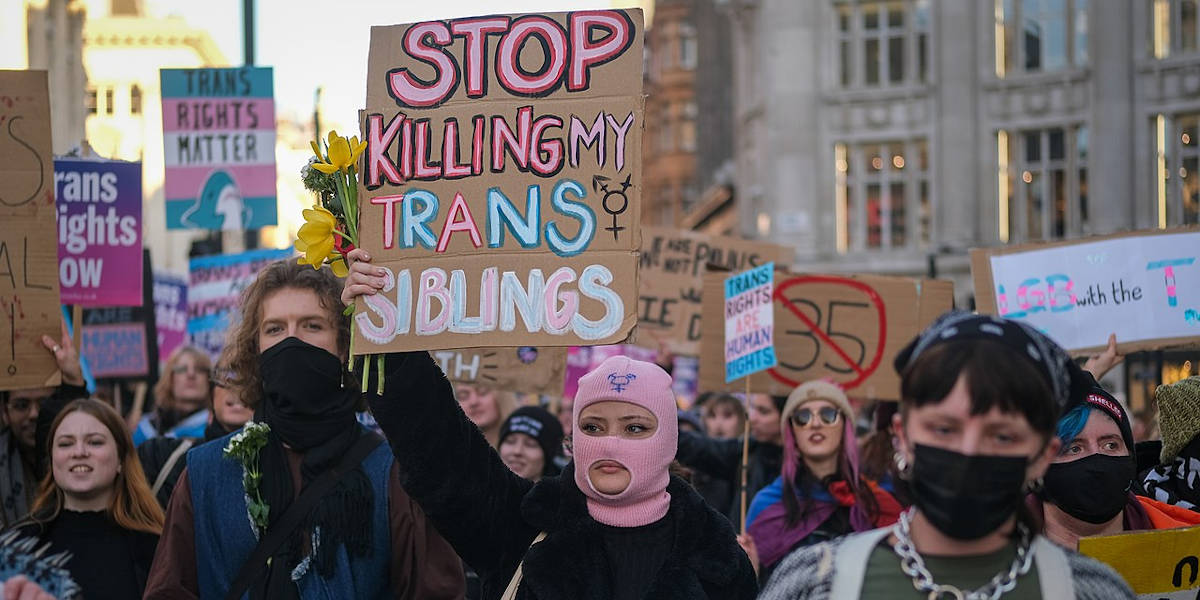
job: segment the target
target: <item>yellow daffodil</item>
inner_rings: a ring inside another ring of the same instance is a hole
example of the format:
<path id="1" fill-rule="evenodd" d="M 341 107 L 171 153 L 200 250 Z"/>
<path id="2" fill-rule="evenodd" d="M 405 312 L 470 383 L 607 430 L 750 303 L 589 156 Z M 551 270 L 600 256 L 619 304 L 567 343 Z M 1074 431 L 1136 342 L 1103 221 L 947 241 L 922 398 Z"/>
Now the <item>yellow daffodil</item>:
<path id="1" fill-rule="evenodd" d="M 348 274 L 348 267 L 344 257 L 341 253 L 335 250 L 325 257 L 321 257 L 315 254 L 309 255 L 307 252 L 308 245 L 298 238 L 295 242 L 295 247 L 297 251 L 304 254 L 297 259 L 297 264 L 310 264 L 315 270 L 320 268 L 327 260 L 332 271 L 338 278 L 345 278 Z"/>
<path id="2" fill-rule="evenodd" d="M 317 157 L 321 160 L 311 166 L 325 174 L 332 174 L 339 171 L 347 171 L 355 164 L 366 146 L 366 142 L 359 142 L 356 136 L 349 138 L 338 136 L 335 131 L 330 131 L 327 142 L 328 151 L 327 156 L 322 156 L 315 141 L 310 143 L 316 152 Z"/>
<path id="3" fill-rule="evenodd" d="M 305 254 L 300 263 L 312 265 L 317 270 L 323 262 L 334 250 L 334 232 L 337 222 L 333 214 L 319 205 L 302 211 L 306 222 L 299 228 L 296 249 Z"/>
<path id="4" fill-rule="evenodd" d="M 335 252 L 329 257 L 329 263 L 334 274 L 340 278 L 345 278 L 348 274 L 348 267 L 344 257 L 339 252 Z"/>
<path id="5" fill-rule="evenodd" d="M 351 150 L 351 156 L 346 168 L 356 165 L 361 154 L 365 149 L 367 145 L 366 141 L 359 142 L 356 136 L 352 136 L 349 141 L 349 145 Z"/>

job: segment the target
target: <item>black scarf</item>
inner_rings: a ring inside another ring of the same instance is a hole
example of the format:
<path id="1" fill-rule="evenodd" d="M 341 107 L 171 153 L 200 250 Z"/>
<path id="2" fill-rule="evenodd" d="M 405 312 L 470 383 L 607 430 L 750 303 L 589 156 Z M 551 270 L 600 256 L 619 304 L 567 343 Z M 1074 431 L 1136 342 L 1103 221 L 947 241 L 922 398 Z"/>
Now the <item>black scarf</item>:
<path id="1" fill-rule="evenodd" d="M 284 446 L 303 454 L 301 465 L 302 489 L 327 469 L 333 468 L 363 432 L 355 417 L 356 390 L 342 388 L 342 365 L 337 357 L 325 350 L 291 337 L 266 350 L 259 357 L 264 396 L 255 418 L 270 425 L 269 442 L 260 454 L 263 499 L 269 507 L 269 527 L 273 527 L 297 496 Z M 373 494 L 370 481 L 361 467 L 346 474 L 328 494 L 319 501 L 300 527 L 272 558 L 271 565 L 251 590 L 251 599 L 298 598 L 298 589 L 291 579 L 292 570 L 310 553 L 313 531 L 320 530 L 318 546 L 309 558 L 317 573 L 327 577 L 333 572 L 337 550 L 342 545 L 351 556 L 365 556 L 371 548 L 371 516 L 373 512 Z"/>

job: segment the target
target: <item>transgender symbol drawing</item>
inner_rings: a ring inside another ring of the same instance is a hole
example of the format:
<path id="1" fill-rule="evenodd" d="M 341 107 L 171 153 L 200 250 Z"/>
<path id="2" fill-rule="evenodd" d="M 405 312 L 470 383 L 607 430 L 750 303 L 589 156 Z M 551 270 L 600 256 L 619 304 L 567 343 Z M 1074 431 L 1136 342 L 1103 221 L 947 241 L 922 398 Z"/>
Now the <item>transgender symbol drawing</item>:
<path id="1" fill-rule="evenodd" d="M 608 184 L 612 179 L 601 175 L 593 175 L 593 191 L 603 192 L 602 205 L 605 212 L 612 216 L 612 226 L 604 228 L 613 233 L 615 241 L 619 239 L 619 232 L 627 228 L 618 225 L 617 216 L 623 214 L 628 208 L 629 200 L 626 193 L 631 184 L 631 175 L 627 176 L 625 180 L 619 184 L 619 189 L 610 189 Z M 615 205 L 619 198 L 619 207 Z M 610 207 L 610 199 L 614 205 Z"/>

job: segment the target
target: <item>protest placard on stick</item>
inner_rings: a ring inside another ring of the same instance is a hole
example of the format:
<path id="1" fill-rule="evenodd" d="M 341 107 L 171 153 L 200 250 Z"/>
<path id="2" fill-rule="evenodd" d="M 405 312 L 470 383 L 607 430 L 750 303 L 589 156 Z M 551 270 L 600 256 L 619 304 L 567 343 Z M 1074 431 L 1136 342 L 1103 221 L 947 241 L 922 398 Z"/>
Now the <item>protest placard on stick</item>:
<path id="1" fill-rule="evenodd" d="M 729 383 L 775 366 L 777 362 L 774 345 L 774 321 L 772 296 L 774 288 L 774 263 L 767 263 L 762 266 L 727 277 L 724 282 L 724 333 L 723 340 L 725 371 L 725 382 Z"/>
<path id="2" fill-rule="evenodd" d="M 626 339 L 636 322 L 638 248 L 640 244 L 642 97 L 642 15 L 640 10 L 602 10 L 565 13 L 490 16 L 371 28 L 365 113 L 361 125 L 366 147 L 361 168 L 359 243 L 388 274 L 383 293 L 358 299 L 354 354 L 473 347 L 560 346 L 614 343 Z"/>
<path id="3" fill-rule="evenodd" d="M 1193 600 L 1200 595 L 1200 526 L 1181 529 L 1133 532 L 1109 536 L 1081 538 L 1078 551 L 1109 565 L 1123 577 L 1140 600 Z"/>
<path id="4" fill-rule="evenodd" d="M 841 385 L 850 396 L 872 399 L 899 400 L 899 378 L 892 367 L 894 356 L 935 317 L 953 306 L 952 282 L 871 275 L 837 275 L 793 274 L 780 272 L 775 277 L 773 300 L 777 365 L 750 378 L 750 392 L 785 396 L 804 381 L 828 377 Z M 725 382 L 723 335 L 723 290 L 726 273 L 711 272 L 705 276 L 704 327 L 701 360 L 701 387 L 706 390 L 744 391 L 742 385 Z"/>
<path id="5" fill-rule="evenodd" d="M 60 340 L 60 290 L 58 278 L 57 228 L 51 147 L 50 105 L 46 71 L 0 71 L 0 229 L 0 390 L 7 390 L 58 385 L 60 377 L 54 358 L 43 346 L 42 335 Z"/>
<path id="6" fill-rule="evenodd" d="M 671 352 L 678 355 L 700 356 L 703 278 L 708 265 L 715 265 L 730 271 L 743 271 L 773 261 L 778 269 L 790 265 L 795 251 L 789 247 L 691 231 L 647 226 L 642 228 L 642 246 L 640 260 L 637 342 L 649 346 L 656 346 L 655 342 L 664 341 Z"/>
<path id="7" fill-rule="evenodd" d="M 1121 353 L 1200 343 L 1200 226 L 1184 228 L 1130 232 L 1081 240 L 971 250 L 977 310 L 982 313 L 1022 320 L 1043 331 L 1072 353 L 1085 354 L 1104 349 L 1109 333 L 1115 333 Z"/>

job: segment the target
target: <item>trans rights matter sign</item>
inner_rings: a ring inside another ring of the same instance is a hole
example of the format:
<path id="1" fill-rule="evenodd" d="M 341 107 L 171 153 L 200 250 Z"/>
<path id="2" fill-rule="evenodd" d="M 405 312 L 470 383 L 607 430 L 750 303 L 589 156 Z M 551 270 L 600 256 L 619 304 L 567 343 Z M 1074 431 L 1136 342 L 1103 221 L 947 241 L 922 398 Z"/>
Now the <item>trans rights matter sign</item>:
<path id="1" fill-rule="evenodd" d="M 383 293 L 359 298 L 354 353 L 446 348 L 596 345 L 626 340 L 635 324 L 642 179 L 642 14 L 640 10 L 600 10 L 563 13 L 494 16 L 372 27 L 369 53 L 361 185 L 360 243 L 386 271 Z"/>
<path id="2" fill-rule="evenodd" d="M 729 277 L 725 281 L 725 334 L 724 338 L 726 383 L 775 366 L 777 362 L 774 347 L 774 325 L 772 296 L 774 288 L 774 262 L 769 262 L 761 266 Z"/>
<path id="3" fill-rule="evenodd" d="M 106 306 L 141 306 L 143 302 L 142 273 L 142 163 L 100 160 L 58 159 L 54 163 L 58 213 L 59 275 L 62 303 L 89 307 Z"/>
<path id="4" fill-rule="evenodd" d="M 275 110 L 273 96 L 273 76 L 271 67 L 242 67 L 234 68 L 161 69 L 161 75 L 165 176 L 164 187 L 167 229 L 194 229 L 227 230 L 254 229 L 276 224 Z"/>

